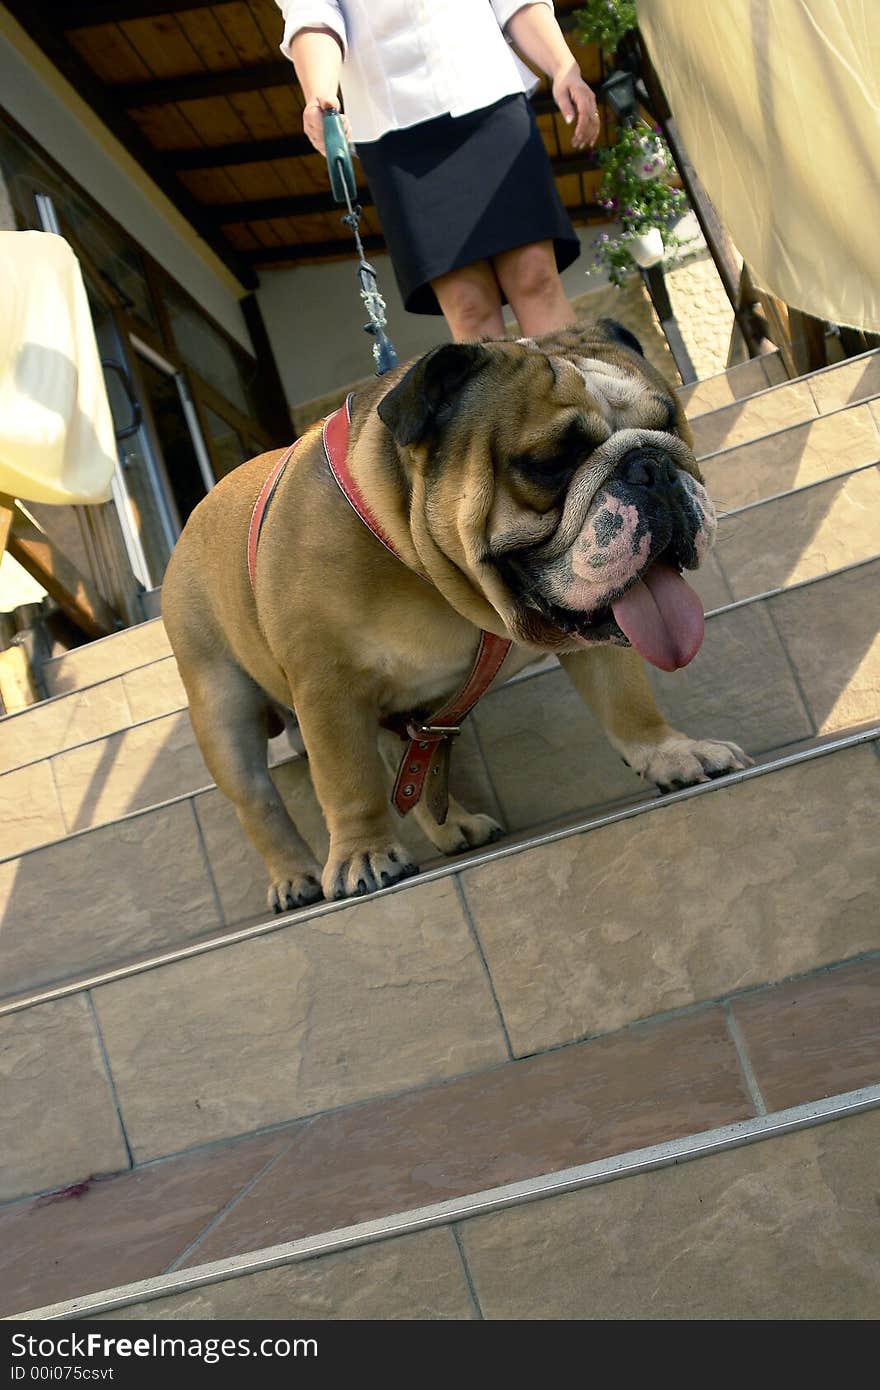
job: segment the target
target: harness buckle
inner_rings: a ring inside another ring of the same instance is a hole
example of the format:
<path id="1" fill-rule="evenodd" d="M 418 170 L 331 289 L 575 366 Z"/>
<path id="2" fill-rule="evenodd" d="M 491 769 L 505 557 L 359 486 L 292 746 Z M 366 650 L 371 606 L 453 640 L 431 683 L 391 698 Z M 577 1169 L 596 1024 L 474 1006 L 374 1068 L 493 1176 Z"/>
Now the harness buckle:
<path id="1" fill-rule="evenodd" d="M 415 741 L 424 741 L 435 742 L 457 736 L 461 733 L 461 725 L 453 725 L 423 724 L 408 720 L 406 727 L 409 738 Z"/>

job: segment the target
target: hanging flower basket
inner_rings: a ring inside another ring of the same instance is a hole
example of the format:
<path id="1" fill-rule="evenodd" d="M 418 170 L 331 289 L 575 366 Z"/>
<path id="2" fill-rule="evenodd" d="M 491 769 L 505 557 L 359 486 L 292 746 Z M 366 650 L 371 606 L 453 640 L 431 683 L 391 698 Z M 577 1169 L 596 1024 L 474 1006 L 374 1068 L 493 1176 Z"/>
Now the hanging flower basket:
<path id="1" fill-rule="evenodd" d="M 636 234 L 629 238 L 627 248 L 632 258 L 639 267 L 649 268 L 662 261 L 664 254 L 664 244 L 661 232 L 658 227 L 652 227 L 644 231 Z"/>
<path id="2" fill-rule="evenodd" d="M 599 204 L 621 225 L 618 235 L 600 234 L 596 243 L 595 270 L 605 270 L 613 284 L 620 288 L 635 270 L 656 265 L 680 244 L 673 230 L 676 221 L 688 209 L 684 193 L 669 185 L 675 166 L 659 130 L 641 122 L 618 127 L 616 144 L 602 150 L 598 156 L 603 178 L 598 194 Z"/>
<path id="3" fill-rule="evenodd" d="M 638 141 L 638 148 L 630 163 L 630 171 L 637 180 L 644 182 L 653 179 L 662 179 L 668 174 L 667 157 L 662 143 L 654 136 L 643 136 Z"/>

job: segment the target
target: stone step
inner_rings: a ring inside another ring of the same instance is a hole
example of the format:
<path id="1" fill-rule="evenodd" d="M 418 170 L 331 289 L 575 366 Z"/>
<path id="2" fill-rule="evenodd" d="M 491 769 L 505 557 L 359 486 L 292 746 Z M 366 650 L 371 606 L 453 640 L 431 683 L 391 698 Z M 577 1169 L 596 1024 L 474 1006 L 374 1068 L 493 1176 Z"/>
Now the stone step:
<path id="1" fill-rule="evenodd" d="M 95 773 L 96 797 L 104 788 L 117 818 L 0 861 L 0 998 L 125 963 L 147 953 L 177 948 L 252 918 L 264 911 L 265 869 L 241 831 L 231 804 L 213 787 L 119 817 L 119 802 L 138 796 L 128 780 L 140 754 L 137 747 L 119 752 L 120 781 Z M 660 704 L 673 723 L 697 737 L 729 737 L 758 757 L 823 736 L 880 722 L 880 652 L 874 599 L 880 572 L 879 559 L 752 603 L 730 607 L 709 620 L 704 648 L 686 673 L 653 673 Z M 453 762 L 453 787 L 465 806 L 494 814 L 515 835 L 638 800 L 657 799 L 615 754 L 559 667 L 515 680 L 485 697 L 466 725 Z M 320 862 L 326 856 L 326 833 L 305 760 L 294 758 L 274 770 L 282 795 Z M 195 754 L 185 714 L 170 716 L 171 766 Z M 10 805 L 39 794 L 33 765 L 8 774 Z M 436 854 L 408 820 L 400 832 L 422 865 Z M 154 800 L 158 786 L 148 768 L 144 795 Z M 71 806 L 86 804 L 71 777 Z M 116 737 L 122 741 L 142 734 L 143 727 Z M 162 731 L 169 719 L 147 726 Z"/>
<path id="2" fill-rule="evenodd" d="M 771 387 L 764 391 L 697 416 L 692 422 L 697 456 L 701 458 L 762 437 L 772 432 L 811 420 L 880 394 L 880 350 L 843 361 L 815 373 Z"/>
<path id="3" fill-rule="evenodd" d="M 764 356 L 739 363 L 722 372 L 677 389 L 677 393 L 690 419 L 699 415 L 753 395 L 788 379 L 778 350 Z"/>
<path id="4" fill-rule="evenodd" d="M 64 694 L 121 675 L 170 655 L 171 651 L 161 618 L 155 618 L 93 642 L 84 644 L 46 662 L 41 670 L 50 695 Z"/>
<path id="5" fill-rule="evenodd" d="M 77 1318 L 174 1319 L 605 1318 L 841 1318 L 873 1316 L 880 1256 L 872 1207 L 874 1159 L 880 1134 L 880 1085 L 818 1095 L 828 1072 L 802 1070 L 794 1094 L 811 1098 L 764 1113 L 756 1080 L 750 1097 L 737 1076 L 737 1057 L 751 1070 L 751 1041 L 733 1002 L 726 1032 L 718 1008 L 687 1021 L 690 1047 L 669 1036 L 679 1019 L 498 1069 L 481 1081 L 467 1079 L 192 1155 L 171 1158 L 108 1180 L 86 1182 L 76 1202 L 24 1201 L 0 1210 L 3 1315 L 45 1320 Z M 761 1041 L 786 1042 L 782 1027 L 794 1011 L 783 989 L 763 992 Z M 821 1054 L 830 1051 L 808 1026 L 795 1029 Z M 852 1038 L 831 1050 L 851 1060 L 859 1048 Z M 718 1264 L 718 1229 L 724 1232 L 724 1268 Z M 626 1249 L 626 1279 L 620 1284 L 621 1249 Z M 846 1004 L 842 980 L 831 992 Z"/>
<path id="6" fill-rule="evenodd" d="M 477 1074 L 669 1014 L 880 953 L 880 865 L 876 854 L 880 783 L 876 728 L 866 735 L 789 757 L 650 805 L 463 859 L 367 899 L 312 908 L 195 944 L 182 954 L 158 954 L 132 967 L 10 1001 L 0 1012 L 9 1140 L 3 1179 L 6 1199 L 79 1180 L 427 1085 Z M 39 958 L 60 950 L 43 894 L 45 934 Z M 159 892 L 176 879 L 173 865 L 162 870 Z M 115 860 L 117 879 L 124 885 L 127 865 Z M 106 936 L 106 924 L 93 920 L 93 934 Z"/>
<path id="7" fill-rule="evenodd" d="M 721 514 L 836 477 L 880 460 L 880 400 L 873 398 L 808 421 L 787 427 L 754 441 L 720 451 L 701 460 L 700 466 L 717 510 Z"/>

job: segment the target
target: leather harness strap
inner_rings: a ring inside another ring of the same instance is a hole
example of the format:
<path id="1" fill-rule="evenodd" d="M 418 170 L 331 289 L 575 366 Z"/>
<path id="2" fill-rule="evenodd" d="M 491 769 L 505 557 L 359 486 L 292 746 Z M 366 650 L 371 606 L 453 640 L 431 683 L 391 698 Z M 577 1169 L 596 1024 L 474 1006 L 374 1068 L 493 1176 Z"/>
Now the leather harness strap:
<path id="1" fill-rule="evenodd" d="M 474 664 L 465 684 L 450 701 L 423 723 L 408 718 L 405 730 L 409 736 L 392 793 L 392 803 L 401 815 L 406 815 L 419 801 L 423 793 L 429 808 L 439 824 L 444 824 L 448 810 L 448 783 L 452 741 L 460 732 L 460 725 L 495 679 L 511 645 L 510 641 L 483 630 Z"/>
<path id="2" fill-rule="evenodd" d="M 299 442 L 298 439 L 287 449 L 268 475 L 256 499 L 252 513 L 247 536 L 247 562 L 249 578 L 252 590 L 255 585 L 256 557 L 259 538 L 267 509 L 280 480 Z"/>
<path id="3" fill-rule="evenodd" d="M 443 824 L 448 812 L 448 781 L 452 739 L 459 734 L 461 723 L 495 679 L 511 646 L 511 641 L 483 630 L 474 664 L 462 688 L 439 710 L 423 722 L 411 716 L 401 719 L 406 745 L 392 794 L 392 804 L 403 817 L 417 805 L 423 794 L 436 822 Z M 353 394 L 349 394 L 344 405 L 324 420 L 322 427 L 323 446 L 328 465 L 343 495 L 377 540 L 396 558 L 402 558 L 372 511 L 348 468 L 347 453 Z M 298 441 L 287 449 L 264 482 L 254 506 L 247 536 L 247 559 L 250 582 L 254 588 L 257 547 L 266 512 Z"/>
<path id="4" fill-rule="evenodd" d="M 349 393 L 343 406 L 328 417 L 323 423 L 322 435 L 326 460 L 337 484 L 353 509 L 372 533 L 391 554 L 400 559 L 399 553 L 370 508 L 360 488 L 347 467 L 347 453 L 352 404 L 355 393 Z"/>

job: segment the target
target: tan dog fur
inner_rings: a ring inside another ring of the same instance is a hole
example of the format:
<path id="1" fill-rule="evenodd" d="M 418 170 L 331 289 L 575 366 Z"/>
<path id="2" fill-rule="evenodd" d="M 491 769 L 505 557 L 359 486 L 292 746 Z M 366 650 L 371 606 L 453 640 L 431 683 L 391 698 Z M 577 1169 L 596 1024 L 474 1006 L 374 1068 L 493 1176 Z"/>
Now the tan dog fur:
<path id="1" fill-rule="evenodd" d="M 268 866 L 270 906 L 282 911 L 325 896 L 349 896 L 398 880 L 416 868 L 398 841 L 377 734 L 380 719 L 397 712 L 432 712 L 459 687 L 471 666 L 481 628 L 515 640 L 499 681 L 553 650 L 615 747 L 638 774 L 665 785 L 685 785 L 745 764 L 734 745 L 694 741 L 668 726 L 655 704 L 641 658 L 627 646 L 575 644 L 508 589 L 486 552 L 513 533 L 541 536 L 557 503 L 504 461 L 544 441 L 573 412 L 600 440 L 624 425 L 656 429 L 669 412 L 670 389 L 645 361 L 598 327 L 532 343 L 493 343 L 477 349 L 479 366 L 435 405 L 443 421 L 410 444 L 401 445 L 376 408 L 408 374 L 405 367 L 379 380 L 355 399 L 348 459 L 352 473 L 405 563 L 386 552 L 352 510 L 328 471 L 317 429 L 303 437 L 275 494 L 263 526 L 252 593 L 246 565 L 246 537 L 255 499 L 279 453 L 264 454 L 226 475 L 190 517 L 170 563 L 163 590 L 163 615 L 188 696 L 192 723 L 212 777 L 234 803 L 242 825 Z M 267 740 L 274 710 L 295 709 L 331 842 L 322 876 L 281 801 L 267 770 Z M 443 827 L 419 806 L 417 822 L 439 849 L 448 853 L 489 841 L 500 829 L 488 816 L 470 815 L 453 801 Z M 638 386 L 620 406 L 621 420 L 609 420 L 609 403 L 592 398 L 577 363 L 585 357 L 615 364 Z M 683 413 L 676 406 L 675 432 L 690 439 Z"/>

